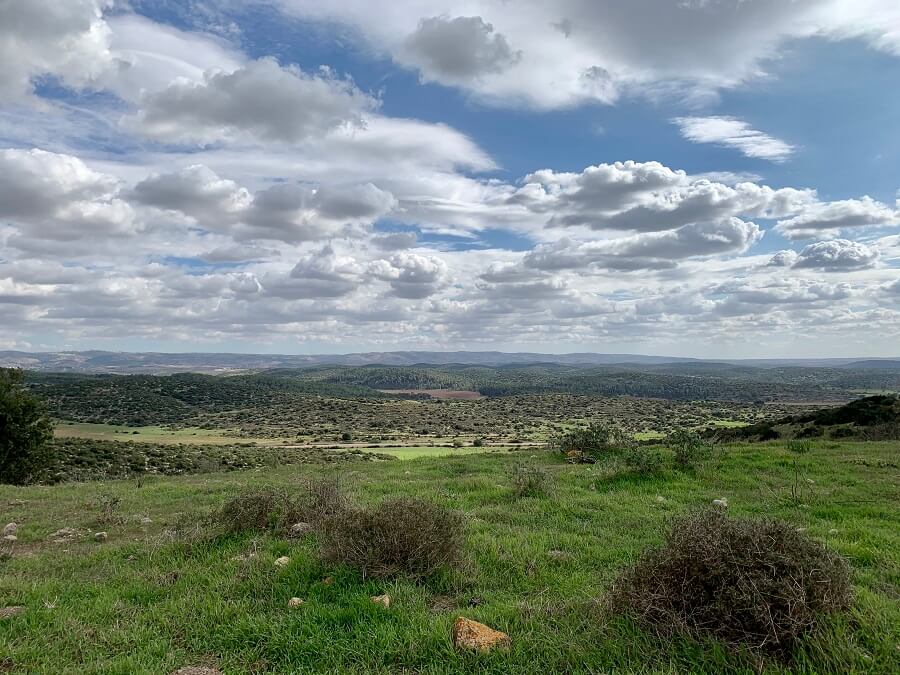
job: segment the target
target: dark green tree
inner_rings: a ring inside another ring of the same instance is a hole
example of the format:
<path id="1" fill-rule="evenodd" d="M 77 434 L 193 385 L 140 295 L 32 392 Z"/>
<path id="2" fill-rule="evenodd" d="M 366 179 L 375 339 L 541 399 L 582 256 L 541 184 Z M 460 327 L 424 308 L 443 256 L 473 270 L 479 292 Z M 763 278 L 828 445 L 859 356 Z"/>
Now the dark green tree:
<path id="1" fill-rule="evenodd" d="M 52 444 L 53 426 L 40 400 L 23 387 L 23 374 L 21 370 L 0 368 L 0 483 L 21 485 L 37 480 L 53 463 L 53 448 Z"/>

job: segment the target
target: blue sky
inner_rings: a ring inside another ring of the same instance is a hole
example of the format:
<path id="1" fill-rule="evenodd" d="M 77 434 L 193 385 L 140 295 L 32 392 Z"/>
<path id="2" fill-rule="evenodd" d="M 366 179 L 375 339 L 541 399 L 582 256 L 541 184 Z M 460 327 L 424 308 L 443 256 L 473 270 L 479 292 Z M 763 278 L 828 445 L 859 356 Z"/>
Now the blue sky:
<path id="1" fill-rule="evenodd" d="M 0 80 L 0 202 L 0 349 L 134 349 L 310 352 L 429 348 L 627 351 L 727 357 L 896 355 L 900 287 L 900 129 L 900 9 L 887 0 L 751 0 L 540 3 L 532 0 L 373 4 L 354 0 L 319 3 L 304 0 L 151 2 L 13 0 L 0 18 L 0 54 L 10 66 Z"/>

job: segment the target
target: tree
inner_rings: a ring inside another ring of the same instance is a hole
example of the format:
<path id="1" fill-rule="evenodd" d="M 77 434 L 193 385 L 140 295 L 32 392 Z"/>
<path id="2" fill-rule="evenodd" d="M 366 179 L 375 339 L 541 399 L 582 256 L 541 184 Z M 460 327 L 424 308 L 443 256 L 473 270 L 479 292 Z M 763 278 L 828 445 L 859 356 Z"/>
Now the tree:
<path id="1" fill-rule="evenodd" d="M 23 388 L 23 374 L 21 370 L 0 368 L 0 483 L 15 484 L 26 484 L 39 478 L 49 467 L 53 460 L 53 449 L 52 445 L 53 427 L 41 401 Z"/>

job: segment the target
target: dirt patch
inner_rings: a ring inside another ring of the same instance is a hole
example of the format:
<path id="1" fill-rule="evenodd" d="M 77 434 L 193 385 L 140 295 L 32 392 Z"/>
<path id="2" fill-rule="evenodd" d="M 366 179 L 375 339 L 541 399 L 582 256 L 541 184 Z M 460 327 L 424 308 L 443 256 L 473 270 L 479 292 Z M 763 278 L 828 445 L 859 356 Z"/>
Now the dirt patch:
<path id="1" fill-rule="evenodd" d="M 483 398 L 479 392 L 467 390 L 420 389 L 380 389 L 382 393 L 398 395 L 426 395 L 432 398 L 439 399 L 468 400 L 475 400 Z"/>

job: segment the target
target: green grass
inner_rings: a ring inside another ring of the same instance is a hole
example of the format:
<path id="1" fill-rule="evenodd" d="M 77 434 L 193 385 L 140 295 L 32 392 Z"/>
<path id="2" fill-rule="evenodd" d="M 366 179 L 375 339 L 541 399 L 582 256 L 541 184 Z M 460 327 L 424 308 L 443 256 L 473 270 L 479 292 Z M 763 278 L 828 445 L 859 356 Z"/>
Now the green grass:
<path id="1" fill-rule="evenodd" d="M 238 442 L 250 442 L 257 439 L 240 438 L 237 434 L 229 435 L 221 429 L 204 429 L 195 427 L 175 428 L 154 425 L 134 427 L 119 425 L 92 423 L 69 422 L 62 421 L 57 423 L 55 435 L 62 438 L 70 437 L 103 440 L 130 440 L 138 442 L 161 443 L 234 444 Z"/>
<path id="2" fill-rule="evenodd" d="M 900 671 L 900 489 L 897 484 L 899 443 L 814 443 L 810 451 L 797 457 L 777 443 L 729 448 L 690 473 L 667 470 L 661 477 L 641 478 L 601 465 L 567 465 L 554 456 L 531 449 L 384 463 L 272 468 L 232 473 L 26 488 L 0 487 L 1 518 L 22 523 L 13 556 L 0 564 L 0 605 L 25 605 L 25 614 L 0 621 L 0 664 L 24 673 L 166 673 L 184 665 L 213 664 L 227 672 L 495 673 L 606 672 L 674 673 L 841 672 L 891 673 Z M 744 516 L 777 516 L 802 528 L 850 559 L 857 596 L 852 611 L 804 642 L 789 666 L 727 651 L 717 644 L 658 640 L 623 619 L 603 615 L 599 604 L 615 575 L 647 546 L 659 543 L 671 516 L 726 496 L 732 513 Z M 359 502 L 370 503 L 389 495 L 425 496 L 468 514 L 467 564 L 422 586 L 405 581 L 363 581 L 354 571 L 318 562 L 314 538 L 294 543 L 264 535 L 225 538 L 192 545 L 164 534 L 178 520 L 193 522 L 228 497 L 250 487 L 295 487 L 308 475 L 339 470 Z M 450 642 L 450 626 L 459 614 L 482 621 L 513 636 L 511 650 L 483 655 L 457 653 Z M 523 461 L 538 464 L 552 477 L 546 496 L 515 499 L 510 478 L 511 467 Z M 48 534 L 65 526 L 80 528 L 86 536 L 70 545 L 49 543 Z M 369 596 L 386 592 L 393 597 L 389 610 L 370 603 Z M 113 496 L 122 499 L 114 513 L 104 513 L 102 503 Z M 87 530 L 107 530 L 108 542 L 96 544 Z M 280 571 L 272 561 L 289 554 L 292 563 Z M 292 595 L 307 600 L 300 609 L 287 609 Z M 564 550 L 572 559 L 554 561 L 547 552 Z M 432 611 L 436 601 L 448 598 L 452 608 Z M 234 557 L 249 551 L 257 556 L 243 563 Z M 333 586 L 320 582 L 333 575 Z"/>
<path id="3" fill-rule="evenodd" d="M 413 446 L 409 447 L 382 447 L 369 449 L 373 452 L 390 455 L 402 460 L 408 460 L 431 457 L 447 457 L 467 455 L 489 452 L 498 452 L 505 451 L 507 448 L 491 447 L 476 447 L 468 446 L 456 448 L 452 447 L 430 446 Z"/>

